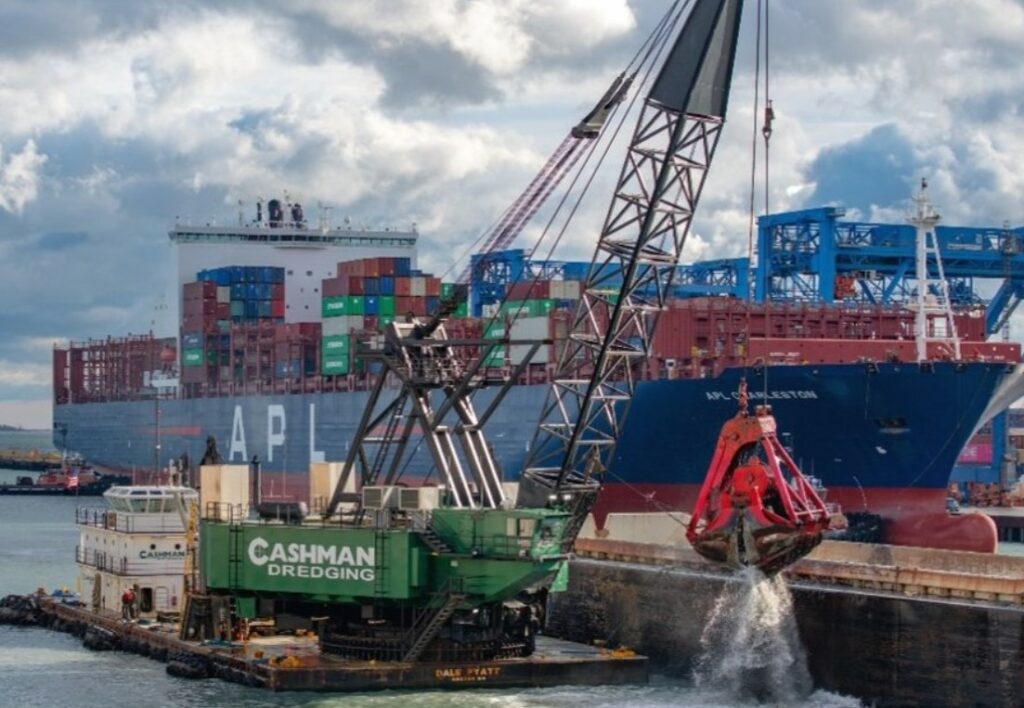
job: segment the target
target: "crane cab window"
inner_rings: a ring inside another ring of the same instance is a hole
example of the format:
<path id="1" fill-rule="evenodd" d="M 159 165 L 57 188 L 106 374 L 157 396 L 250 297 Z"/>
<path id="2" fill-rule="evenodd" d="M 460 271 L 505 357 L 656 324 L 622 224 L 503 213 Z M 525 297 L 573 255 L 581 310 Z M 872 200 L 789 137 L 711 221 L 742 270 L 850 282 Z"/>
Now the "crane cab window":
<path id="1" fill-rule="evenodd" d="M 536 527 L 536 520 L 531 518 L 509 518 L 507 521 L 507 535 L 522 538 L 532 538 Z"/>

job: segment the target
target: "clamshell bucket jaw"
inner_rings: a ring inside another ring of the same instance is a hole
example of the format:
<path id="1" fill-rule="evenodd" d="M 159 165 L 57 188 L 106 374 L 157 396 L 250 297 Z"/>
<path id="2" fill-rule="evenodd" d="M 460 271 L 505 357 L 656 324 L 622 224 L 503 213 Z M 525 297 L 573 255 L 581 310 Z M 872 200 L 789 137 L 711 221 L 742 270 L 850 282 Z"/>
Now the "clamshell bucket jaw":
<path id="1" fill-rule="evenodd" d="M 831 516 L 821 497 L 800 471 L 777 437 L 776 423 L 769 406 L 756 406 L 753 416 L 748 412 L 746 386 L 742 383 L 740 391 L 740 411 L 723 425 L 714 456 L 703 484 L 687 532 L 687 537 L 696 551 L 710 560 L 739 568 L 755 566 L 766 574 L 774 574 L 806 555 L 821 541 L 823 532 L 829 527 Z"/>

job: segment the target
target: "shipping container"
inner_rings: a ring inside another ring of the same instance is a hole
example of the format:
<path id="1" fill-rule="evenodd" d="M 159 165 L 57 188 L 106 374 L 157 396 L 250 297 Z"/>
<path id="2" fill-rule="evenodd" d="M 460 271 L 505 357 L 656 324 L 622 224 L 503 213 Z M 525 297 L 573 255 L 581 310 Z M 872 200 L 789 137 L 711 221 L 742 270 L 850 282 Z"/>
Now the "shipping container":
<path id="1" fill-rule="evenodd" d="M 395 277 L 383 275 L 378 278 L 378 294 L 382 296 L 395 296 Z"/>
<path id="2" fill-rule="evenodd" d="M 564 280 L 560 281 L 550 281 L 549 290 L 549 297 L 554 300 L 578 300 L 580 296 L 580 285 L 579 281 L 573 280 Z"/>
<path id="3" fill-rule="evenodd" d="M 185 283 L 182 287 L 182 293 L 183 301 L 202 300 L 210 299 L 216 301 L 217 295 L 217 284 L 213 282 L 196 281 L 198 282 Z"/>
<path id="4" fill-rule="evenodd" d="M 425 277 L 425 295 L 429 297 L 440 297 L 441 293 L 441 283 L 440 279 L 429 275 Z"/>
<path id="5" fill-rule="evenodd" d="M 407 297 L 411 295 L 411 279 L 407 277 L 399 277 L 395 276 L 394 287 L 395 295 L 399 297 Z"/>
<path id="6" fill-rule="evenodd" d="M 217 286 L 217 302 L 223 304 L 230 303 L 231 297 L 231 290 L 230 286 Z"/>
<path id="7" fill-rule="evenodd" d="M 346 375 L 349 373 L 349 360 L 347 355 L 342 358 L 323 358 L 321 365 L 321 374 L 325 376 Z"/>
<path id="8" fill-rule="evenodd" d="M 519 301 L 535 299 L 546 299 L 550 297 L 550 281 L 544 280 L 526 280 L 513 283 L 508 286 L 506 292 L 506 300 Z"/>
<path id="9" fill-rule="evenodd" d="M 326 336 L 321 339 L 321 350 L 325 358 L 330 357 L 336 357 L 342 354 L 348 354 L 351 348 L 351 338 L 348 334 L 341 336 Z"/>
<path id="10" fill-rule="evenodd" d="M 378 297 L 378 316 L 387 316 L 394 317 L 396 310 L 396 298 L 393 296 L 388 296 L 382 295 Z"/>
<path id="11" fill-rule="evenodd" d="M 379 278 L 375 276 L 370 277 L 366 277 L 363 282 L 363 294 L 368 296 L 373 295 L 377 295 L 379 292 Z"/>
<path id="12" fill-rule="evenodd" d="M 194 349 L 184 349 L 182 355 L 182 365 L 186 367 L 201 366 L 205 363 L 204 352 L 203 348 L 196 348 Z"/>
<path id="13" fill-rule="evenodd" d="M 362 329 L 363 325 L 363 316 L 342 316 L 324 319 L 322 325 L 322 333 L 323 337 L 332 336 L 347 335 L 354 331 L 358 331 Z"/>
<path id="14" fill-rule="evenodd" d="M 410 287 L 410 295 L 414 297 L 426 297 L 426 278 L 422 276 L 414 276 L 409 279 Z"/>
<path id="15" fill-rule="evenodd" d="M 381 257 L 377 259 L 378 271 L 378 276 L 383 277 L 393 277 L 396 273 L 396 269 L 394 259 L 390 257 Z"/>
<path id="16" fill-rule="evenodd" d="M 375 316 L 379 314 L 379 300 L 378 296 L 372 295 L 366 295 L 363 299 L 362 303 L 363 307 L 363 314 L 367 316 Z"/>
<path id="17" fill-rule="evenodd" d="M 407 257 L 400 257 L 391 259 L 394 265 L 394 273 L 396 277 L 408 277 L 411 273 L 411 259 Z"/>

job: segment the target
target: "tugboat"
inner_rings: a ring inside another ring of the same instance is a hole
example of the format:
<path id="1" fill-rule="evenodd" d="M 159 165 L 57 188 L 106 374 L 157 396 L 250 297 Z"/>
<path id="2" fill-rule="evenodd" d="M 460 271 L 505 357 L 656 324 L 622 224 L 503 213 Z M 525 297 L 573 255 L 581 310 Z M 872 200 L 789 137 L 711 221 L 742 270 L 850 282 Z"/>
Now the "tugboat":
<path id="1" fill-rule="evenodd" d="M 15 483 L 0 484 L 0 495 L 28 495 L 47 496 L 54 495 L 99 496 L 115 485 L 131 485 L 131 478 L 123 475 L 103 474 L 98 472 L 79 458 L 65 456 L 60 467 L 47 469 L 34 479 L 29 475 L 17 476 Z"/>

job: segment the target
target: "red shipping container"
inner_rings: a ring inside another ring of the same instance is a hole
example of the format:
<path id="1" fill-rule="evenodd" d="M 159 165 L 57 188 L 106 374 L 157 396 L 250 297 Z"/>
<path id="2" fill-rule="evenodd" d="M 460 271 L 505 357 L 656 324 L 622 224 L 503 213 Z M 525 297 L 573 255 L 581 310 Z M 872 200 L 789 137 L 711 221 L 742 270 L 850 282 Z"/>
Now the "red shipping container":
<path id="1" fill-rule="evenodd" d="M 347 276 L 343 275 L 337 277 L 323 280 L 321 284 L 321 293 L 323 297 L 335 297 L 347 294 L 344 292 Z"/>
<path id="2" fill-rule="evenodd" d="M 276 318 L 279 317 L 284 317 L 285 313 L 285 304 L 283 300 L 272 300 L 271 303 L 271 316 Z"/>
<path id="3" fill-rule="evenodd" d="M 427 276 L 426 281 L 426 296 L 431 297 L 439 297 L 441 292 L 441 279 L 431 276 Z"/>
<path id="4" fill-rule="evenodd" d="M 357 261 L 349 261 L 338 264 L 338 276 L 345 275 L 365 276 L 365 260 L 359 260 Z"/>
<path id="5" fill-rule="evenodd" d="M 514 283 L 509 286 L 507 293 L 506 300 L 511 301 L 517 301 L 549 298 L 550 288 L 550 283 L 546 280 L 539 280 L 535 282 L 532 280 L 527 280 Z"/>
<path id="6" fill-rule="evenodd" d="M 196 315 L 190 315 L 186 314 L 182 319 L 181 323 L 183 331 L 190 332 L 201 332 L 208 333 L 216 330 L 216 315 L 208 316 L 200 314 Z"/>
<path id="7" fill-rule="evenodd" d="M 411 308 L 414 315 L 419 316 L 426 316 L 427 314 L 426 298 L 422 296 L 416 296 L 409 298 L 411 301 Z"/>
<path id="8" fill-rule="evenodd" d="M 363 324 L 365 330 L 376 330 L 378 326 L 378 316 L 364 316 L 364 326 Z"/>
<path id="9" fill-rule="evenodd" d="M 217 303 L 216 313 L 217 319 L 222 320 L 229 320 L 231 316 L 231 308 L 230 303 Z"/>
<path id="10" fill-rule="evenodd" d="M 395 277 L 395 295 L 399 297 L 405 296 L 407 297 L 411 295 L 411 279 L 407 277 Z"/>
<path id="11" fill-rule="evenodd" d="M 317 340 L 321 335 L 321 323 L 317 322 L 313 323 L 300 323 L 297 325 L 300 335 L 304 337 L 309 337 Z"/>
<path id="12" fill-rule="evenodd" d="M 363 273 L 361 274 L 365 277 L 378 277 L 380 273 L 379 268 L 379 258 L 370 258 L 364 260 Z"/>
<path id="13" fill-rule="evenodd" d="M 347 276 L 342 280 L 346 280 L 345 289 L 346 291 L 340 294 L 354 295 L 364 295 L 364 277 L 370 277 L 368 276 Z"/>
<path id="14" fill-rule="evenodd" d="M 413 308 L 413 298 L 407 295 L 400 295 L 395 297 L 395 318 L 403 317 L 411 312 Z"/>
<path id="15" fill-rule="evenodd" d="M 394 258 L 388 257 L 382 257 L 377 259 L 378 265 L 378 276 L 395 276 L 395 263 Z"/>
<path id="16" fill-rule="evenodd" d="M 210 315 L 215 319 L 218 312 L 218 304 L 216 300 L 204 299 L 192 299 L 183 301 L 183 313 L 188 316 L 201 315 Z"/>
<path id="17" fill-rule="evenodd" d="M 285 291 L 283 283 L 276 283 L 271 285 L 271 300 L 284 300 L 285 296 Z"/>
<path id="18" fill-rule="evenodd" d="M 217 287 L 216 283 L 210 282 L 194 282 L 184 284 L 182 290 L 183 300 L 200 300 L 209 298 L 216 299 L 217 293 Z"/>

